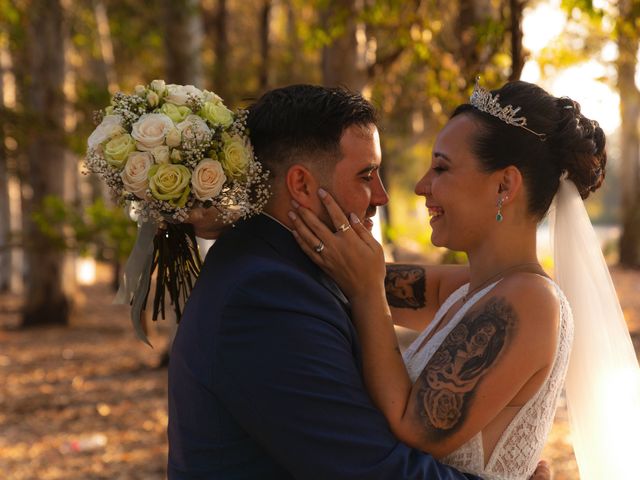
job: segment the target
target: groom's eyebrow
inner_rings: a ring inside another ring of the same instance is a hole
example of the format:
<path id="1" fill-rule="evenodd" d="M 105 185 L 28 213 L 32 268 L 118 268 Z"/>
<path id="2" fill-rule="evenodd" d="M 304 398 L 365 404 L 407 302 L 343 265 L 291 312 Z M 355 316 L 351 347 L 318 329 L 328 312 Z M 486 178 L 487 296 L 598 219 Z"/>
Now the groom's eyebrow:
<path id="1" fill-rule="evenodd" d="M 368 166 L 359 171 L 357 174 L 358 175 L 369 173 L 370 173 L 378 169 L 380 167 L 379 166 L 375 164 L 372 164 Z"/>

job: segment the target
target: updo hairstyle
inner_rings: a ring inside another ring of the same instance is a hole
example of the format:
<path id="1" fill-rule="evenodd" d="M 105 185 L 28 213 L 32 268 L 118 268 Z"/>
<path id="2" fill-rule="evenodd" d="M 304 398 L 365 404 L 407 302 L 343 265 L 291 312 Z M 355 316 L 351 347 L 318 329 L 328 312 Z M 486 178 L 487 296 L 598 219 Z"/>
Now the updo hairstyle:
<path id="1" fill-rule="evenodd" d="M 469 104 L 460 105 L 453 113 L 452 118 L 461 114 L 471 115 L 480 125 L 478 133 L 472 141 L 472 150 L 487 171 L 491 172 L 513 165 L 521 171 L 527 189 L 529 212 L 539 220 L 544 217 L 558 188 L 561 175 L 565 172 L 574 183 L 583 199 L 600 187 L 604 179 L 606 162 L 605 135 L 597 122 L 582 115 L 578 103 L 566 97 L 556 98 L 536 85 L 521 81 L 506 83 L 502 88 L 490 92 L 494 96 L 499 95 L 498 101 L 503 108 L 510 104 L 514 108 L 521 107 L 515 116 L 527 118 L 527 128 L 544 135 L 544 139 L 520 127 L 508 124 L 492 115 L 479 110 Z"/>

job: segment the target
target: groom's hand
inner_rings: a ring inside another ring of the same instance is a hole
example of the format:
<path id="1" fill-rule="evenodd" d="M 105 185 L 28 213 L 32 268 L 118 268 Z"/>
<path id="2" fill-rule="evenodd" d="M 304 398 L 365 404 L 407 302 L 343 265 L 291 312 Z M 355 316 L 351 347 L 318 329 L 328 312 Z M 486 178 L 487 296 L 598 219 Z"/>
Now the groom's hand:
<path id="1" fill-rule="evenodd" d="M 196 236 L 205 239 L 214 240 L 220 237 L 231 225 L 223 222 L 221 212 L 215 207 L 212 206 L 208 208 L 198 207 L 191 210 L 188 217 L 185 221 L 185 223 L 191 223 L 194 227 Z"/>
<path id="2" fill-rule="evenodd" d="M 530 480 L 551 480 L 552 476 L 551 468 L 547 462 L 542 459 L 538 464 L 536 469 L 533 474 Z"/>

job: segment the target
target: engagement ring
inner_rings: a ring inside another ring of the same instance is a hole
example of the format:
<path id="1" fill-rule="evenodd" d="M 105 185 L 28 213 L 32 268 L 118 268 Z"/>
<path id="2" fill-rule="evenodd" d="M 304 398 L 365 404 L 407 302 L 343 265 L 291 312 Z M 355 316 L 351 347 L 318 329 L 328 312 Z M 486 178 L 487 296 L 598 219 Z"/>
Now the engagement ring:
<path id="1" fill-rule="evenodd" d="M 321 253 L 324 250 L 325 246 L 323 242 L 321 240 L 319 243 L 314 249 L 317 253 Z"/>
<path id="2" fill-rule="evenodd" d="M 345 223 L 337 227 L 336 233 L 340 232 L 344 232 L 351 228 L 351 225 L 347 223 Z"/>

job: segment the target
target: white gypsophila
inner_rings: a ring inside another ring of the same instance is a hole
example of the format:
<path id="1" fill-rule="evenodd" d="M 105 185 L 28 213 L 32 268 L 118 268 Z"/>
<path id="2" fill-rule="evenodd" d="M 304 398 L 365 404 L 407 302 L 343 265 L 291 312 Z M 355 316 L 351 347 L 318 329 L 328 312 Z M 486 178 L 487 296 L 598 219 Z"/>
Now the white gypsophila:
<path id="1" fill-rule="evenodd" d="M 125 132 L 124 128 L 122 126 L 123 118 L 119 115 L 106 115 L 102 121 L 90 135 L 87 142 L 89 149 L 95 149 L 101 144 L 117 135 L 119 135 Z"/>
<path id="2" fill-rule="evenodd" d="M 181 133 L 183 142 L 190 144 L 190 148 L 194 148 L 198 145 L 202 144 L 211 140 L 213 132 L 208 126 L 205 120 L 203 120 L 200 116 L 191 114 L 193 115 L 188 115 L 184 121 L 177 124 L 176 126 Z"/>
<path id="3" fill-rule="evenodd" d="M 158 113 L 148 113 L 141 116 L 132 126 L 131 136 L 136 140 L 136 145 L 139 150 L 146 151 L 150 151 L 155 147 L 163 144 L 166 136 L 174 126 L 173 121 L 166 115 Z"/>
<path id="4" fill-rule="evenodd" d="M 182 85 L 170 84 L 166 86 L 167 88 L 167 94 L 165 98 L 165 102 L 171 103 L 175 105 L 182 106 L 187 104 L 189 100 L 189 96 L 199 99 L 203 99 L 203 92 L 199 89 L 192 85 Z"/>
<path id="5" fill-rule="evenodd" d="M 121 175 L 122 180 L 125 190 L 133 194 L 139 198 L 144 200 L 149 184 L 148 174 L 153 162 L 153 156 L 148 152 L 134 152 L 129 155 L 126 163 Z"/>
<path id="6" fill-rule="evenodd" d="M 227 179 L 225 175 L 221 164 L 217 161 L 206 157 L 204 160 L 200 161 L 193 171 L 191 180 L 192 190 L 198 200 L 203 201 L 215 198 L 221 191 Z"/>

